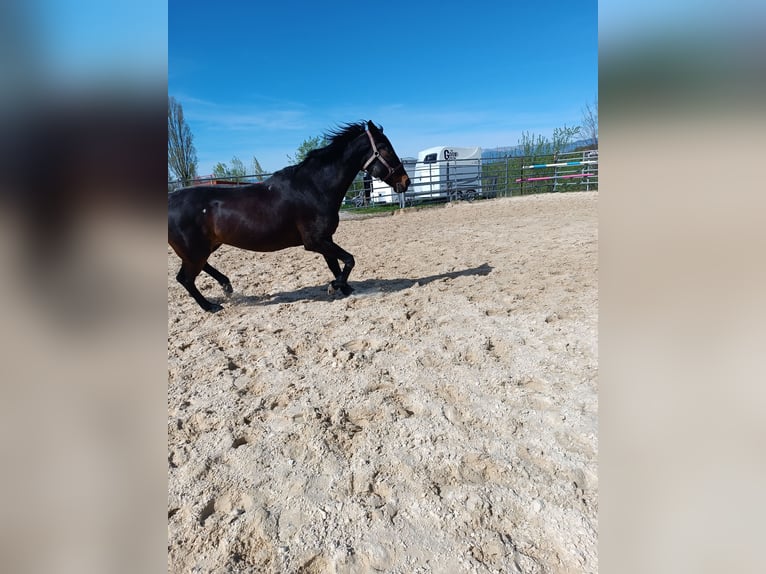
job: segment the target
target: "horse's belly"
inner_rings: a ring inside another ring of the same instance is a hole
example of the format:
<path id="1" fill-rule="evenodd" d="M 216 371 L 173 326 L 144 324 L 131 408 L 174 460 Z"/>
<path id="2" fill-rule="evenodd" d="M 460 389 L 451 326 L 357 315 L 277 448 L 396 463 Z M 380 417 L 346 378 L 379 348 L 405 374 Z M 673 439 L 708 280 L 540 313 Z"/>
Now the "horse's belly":
<path id="1" fill-rule="evenodd" d="M 302 241 L 297 229 L 278 229 L 248 230 L 248 232 L 239 234 L 235 233 L 221 238 L 223 243 L 239 248 L 255 251 L 266 252 L 276 251 L 290 247 L 302 245 Z"/>

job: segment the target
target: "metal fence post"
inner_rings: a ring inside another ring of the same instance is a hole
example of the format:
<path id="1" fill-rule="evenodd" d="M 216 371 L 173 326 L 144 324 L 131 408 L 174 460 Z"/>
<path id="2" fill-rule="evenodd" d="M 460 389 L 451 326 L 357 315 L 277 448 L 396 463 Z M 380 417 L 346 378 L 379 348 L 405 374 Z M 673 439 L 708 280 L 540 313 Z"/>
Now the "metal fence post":
<path id="1" fill-rule="evenodd" d="M 510 191 L 510 195 L 512 195 L 512 191 L 513 190 L 509 190 L 509 159 L 510 158 L 506 157 L 505 168 L 505 181 L 504 183 L 505 191 L 504 195 L 508 195 Z"/>

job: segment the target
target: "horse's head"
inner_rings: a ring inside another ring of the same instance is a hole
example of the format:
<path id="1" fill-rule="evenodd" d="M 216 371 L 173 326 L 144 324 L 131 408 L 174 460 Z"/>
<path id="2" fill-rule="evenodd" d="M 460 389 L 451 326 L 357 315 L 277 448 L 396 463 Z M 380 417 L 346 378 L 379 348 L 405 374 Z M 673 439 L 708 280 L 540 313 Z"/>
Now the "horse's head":
<path id="1" fill-rule="evenodd" d="M 379 128 L 368 120 L 366 133 L 371 147 L 370 156 L 363 165 L 362 170 L 383 181 L 397 192 L 402 193 L 406 191 L 410 184 L 410 179 L 391 143 Z"/>

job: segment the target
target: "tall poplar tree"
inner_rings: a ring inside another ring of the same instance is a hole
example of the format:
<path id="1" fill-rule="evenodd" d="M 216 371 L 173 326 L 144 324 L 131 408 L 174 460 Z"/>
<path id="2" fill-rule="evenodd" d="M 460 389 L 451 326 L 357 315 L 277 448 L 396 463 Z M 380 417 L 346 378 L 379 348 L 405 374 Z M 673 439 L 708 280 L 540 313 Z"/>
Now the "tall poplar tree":
<path id="1" fill-rule="evenodd" d="M 197 156 L 190 127 L 184 118 L 183 109 L 180 103 L 172 97 L 168 97 L 168 168 L 183 185 L 189 185 L 197 174 Z"/>

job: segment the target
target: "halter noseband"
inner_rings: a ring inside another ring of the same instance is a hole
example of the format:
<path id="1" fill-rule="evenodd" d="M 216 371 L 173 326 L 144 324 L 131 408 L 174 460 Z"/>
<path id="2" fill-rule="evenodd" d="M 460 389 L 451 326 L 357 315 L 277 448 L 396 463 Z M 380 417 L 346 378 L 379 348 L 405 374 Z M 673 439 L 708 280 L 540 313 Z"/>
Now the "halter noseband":
<path id="1" fill-rule="evenodd" d="M 383 180 L 391 175 L 402 166 L 401 160 L 396 167 L 392 168 L 389 164 L 383 157 L 378 150 L 376 144 L 370 131 L 366 130 L 365 132 L 369 139 L 371 144 L 373 155 L 366 161 L 362 167 L 362 171 L 367 171 L 369 166 L 377 159 L 388 169 L 388 173 Z"/>

